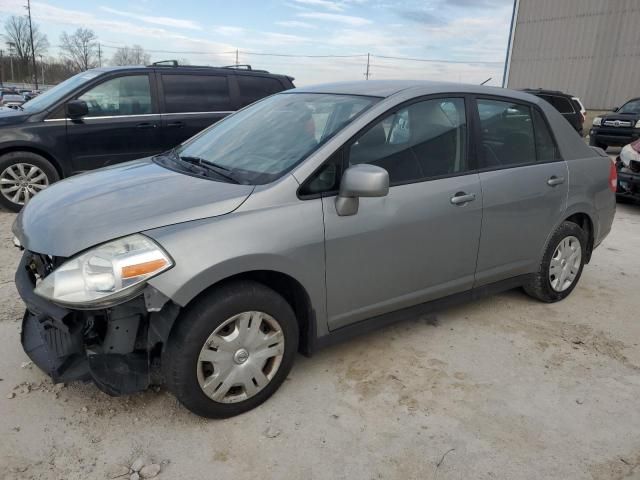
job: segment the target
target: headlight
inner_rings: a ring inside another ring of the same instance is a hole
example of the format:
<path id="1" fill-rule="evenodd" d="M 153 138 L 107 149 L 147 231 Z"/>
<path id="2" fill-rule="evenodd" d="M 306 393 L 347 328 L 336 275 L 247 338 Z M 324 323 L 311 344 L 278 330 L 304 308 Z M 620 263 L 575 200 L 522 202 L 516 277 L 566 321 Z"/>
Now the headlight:
<path id="1" fill-rule="evenodd" d="M 593 126 L 601 126 L 602 118 L 600 117 L 595 117 L 593 121 Z"/>
<path id="2" fill-rule="evenodd" d="M 38 283 L 35 289 L 37 294 L 59 304 L 87 308 L 111 305 L 137 292 L 147 280 L 173 266 L 173 260 L 155 242 L 143 235 L 136 234 L 97 246 L 67 261 Z"/>
<path id="3" fill-rule="evenodd" d="M 640 120 L 638 120 L 635 125 L 635 128 L 640 128 Z"/>

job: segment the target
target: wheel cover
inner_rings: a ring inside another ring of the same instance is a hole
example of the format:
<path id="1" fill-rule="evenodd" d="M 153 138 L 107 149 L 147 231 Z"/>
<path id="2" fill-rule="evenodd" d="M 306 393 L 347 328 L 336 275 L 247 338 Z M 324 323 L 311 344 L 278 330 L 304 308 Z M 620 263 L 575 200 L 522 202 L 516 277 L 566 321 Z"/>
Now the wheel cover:
<path id="1" fill-rule="evenodd" d="M 549 281 L 553 290 L 560 292 L 567 290 L 574 282 L 580 269 L 582 257 L 582 250 L 580 242 L 576 236 L 567 236 L 561 240 L 555 250 L 550 262 L 549 271 Z"/>
<path id="2" fill-rule="evenodd" d="M 285 341 L 281 326 L 274 318 L 264 312 L 254 311 L 247 311 L 231 317 L 221 324 L 206 340 L 199 354 L 197 364 L 197 378 L 203 392 L 212 400 L 222 403 L 233 403 L 249 399 L 266 387 L 276 374 L 281 364 L 285 347 Z"/>
<path id="3" fill-rule="evenodd" d="M 0 192 L 5 198 L 13 203 L 20 205 L 24 205 L 37 193 L 46 188 L 49 184 L 49 180 L 46 174 L 37 166 L 27 163 L 16 163 L 7 167 L 0 175 Z"/>

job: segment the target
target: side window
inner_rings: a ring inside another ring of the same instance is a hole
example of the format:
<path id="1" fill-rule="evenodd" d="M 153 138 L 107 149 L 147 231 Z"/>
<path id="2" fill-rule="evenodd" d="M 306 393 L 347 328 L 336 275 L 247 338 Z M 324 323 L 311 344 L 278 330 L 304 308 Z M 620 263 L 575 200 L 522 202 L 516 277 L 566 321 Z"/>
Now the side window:
<path id="1" fill-rule="evenodd" d="M 277 79 L 265 77 L 245 75 L 236 75 L 240 92 L 240 106 L 243 107 L 265 97 L 284 90 L 284 88 L 281 83 Z"/>
<path id="2" fill-rule="evenodd" d="M 571 103 L 567 98 L 555 96 L 550 97 L 551 103 L 560 113 L 564 114 L 575 113 L 573 107 Z"/>
<path id="3" fill-rule="evenodd" d="M 327 161 L 323 165 L 303 186 L 300 190 L 301 196 L 314 195 L 320 193 L 337 192 L 339 189 L 339 184 L 341 176 L 342 166 L 342 150 L 339 150 Z"/>
<path id="4" fill-rule="evenodd" d="M 537 159 L 538 162 L 551 162 L 557 160 L 558 158 L 555 144 L 545 121 L 541 113 L 537 109 L 533 109 L 533 115 L 536 147 Z"/>
<path id="5" fill-rule="evenodd" d="M 86 102 L 88 106 L 88 117 L 117 116 L 147 114 L 152 113 L 150 86 L 148 75 L 135 75 L 119 77 L 105 81 L 81 95 L 78 99 Z"/>
<path id="6" fill-rule="evenodd" d="M 396 184 L 463 172 L 468 169 L 466 151 L 466 142 L 467 130 L 464 100 L 459 98 L 424 100 L 401 109 L 382 119 L 357 137 L 349 150 L 349 165 L 368 164 L 380 166 L 388 171 L 391 185 Z"/>
<path id="7" fill-rule="evenodd" d="M 512 166 L 534 163 L 536 159 L 535 140 L 530 107 L 518 104 L 502 101 L 479 99 L 477 103 L 480 120 L 481 138 L 482 167 L 489 168 Z"/>
<path id="8" fill-rule="evenodd" d="M 162 74 L 162 81 L 164 93 L 166 113 L 201 112 L 228 111 L 232 110 L 227 77 L 220 75 L 192 75 Z"/>

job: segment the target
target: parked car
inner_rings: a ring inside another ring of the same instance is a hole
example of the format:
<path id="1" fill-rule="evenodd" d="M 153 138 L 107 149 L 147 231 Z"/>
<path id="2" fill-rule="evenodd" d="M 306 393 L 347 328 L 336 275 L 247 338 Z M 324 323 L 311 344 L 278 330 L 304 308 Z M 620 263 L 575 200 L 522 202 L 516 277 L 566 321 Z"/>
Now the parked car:
<path id="1" fill-rule="evenodd" d="M 609 146 L 623 146 L 640 139 L 640 98 L 635 98 L 628 101 L 623 105 L 614 109 L 612 113 L 595 117 L 593 121 L 593 125 L 590 131 L 590 145 L 596 146 L 605 149 Z"/>
<path id="2" fill-rule="evenodd" d="M 31 197 L 59 179 L 81 172 L 151 155 L 170 149 L 232 112 L 268 95 L 293 87 L 292 78 L 254 69 L 249 66 L 220 68 L 185 66 L 173 62 L 147 67 L 112 67 L 95 69 L 83 72 L 50 89 L 24 104 L 22 109 L 0 111 L 0 205 L 17 212 Z"/>
<path id="3" fill-rule="evenodd" d="M 523 91 L 532 94 L 541 98 L 548 102 L 561 113 L 581 136 L 584 134 L 584 122 L 586 118 L 586 110 L 578 97 L 558 91 L 541 89 L 524 89 Z"/>
<path id="4" fill-rule="evenodd" d="M 25 99 L 21 94 L 15 93 L 5 93 L 3 92 L 0 96 L 0 107 L 16 108 L 19 107 L 25 103 Z M 1 116 L 1 110 L 0 113 Z"/>
<path id="5" fill-rule="evenodd" d="M 230 116 L 167 153 L 67 179 L 38 194 L 21 212 L 13 227 L 14 243 L 25 250 L 16 274 L 17 290 L 27 306 L 22 325 L 22 343 L 31 360 L 56 381 L 91 380 L 110 395 L 132 393 L 162 379 L 187 409 L 207 417 L 228 417 L 254 408 L 272 395 L 286 378 L 298 350 L 309 354 L 321 347 L 382 325 L 495 292 L 523 286 L 528 294 L 544 302 L 559 302 L 571 293 L 592 253 L 611 229 L 615 208 L 616 166 L 600 149 L 591 149 L 550 104 L 526 93 L 481 86 L 405 81 L 362 81 L 303 88 L 274 95 Z"/>
<path id="6" fill-rule="evenodd" d="M 640 139 L 623 147 L 616 161 L 618 171 L 618 184 L 617 193 L 619 197 L 631 198 L 636 200 L 640 200 Z"/>

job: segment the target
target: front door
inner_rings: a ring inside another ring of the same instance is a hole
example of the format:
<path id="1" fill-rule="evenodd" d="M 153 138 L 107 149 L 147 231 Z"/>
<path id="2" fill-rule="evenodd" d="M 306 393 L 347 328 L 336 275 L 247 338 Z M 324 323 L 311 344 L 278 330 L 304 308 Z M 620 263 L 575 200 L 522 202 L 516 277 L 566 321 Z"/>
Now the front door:
<path id="1" fill-rule="evenodd" d="M 560 221 L 565 210 L 568 190 L 568 167 L 560 156 L 543 114 L 533 105 L 487 98 L 477 100 L 479 118 L 481 182 L 483 193 L 483 217 L 476 280 L 478 286 L 537 271 L 546 241 L 555 225 Z"/>
<path id="2" fill-rule="evenodd" d="M 325 228 L 327 306 L 329 328 L 334 329 L 381 314 L 470 289 L 473 284 L 482 213 L 482 200 L 478 174 L 469 165 L 466 113 L 464 98 L 431 98 L 397 108 L 386 117 L 370 126 L 345 147 L 346 165 L 371 164 L 387 169 L 390 179 L 390 190 L 385 198 L 361 198 L 357 214 L 350 216 L 338 216 L 335 206 L 335 197 L 323 197 Z"/>
<path id="3" fill-rule="evenodd" d="M 67 138 L 74 172 L 89 170 L 158 153 L 163 150 L 160 141 L 160 116 L 155 108 L 148 74 L 133 74 L 108 79 L 80 95 L 78 99 L 85 101 L 88 106 L 88 115 L 80 119 L 67 121 Z"/>

